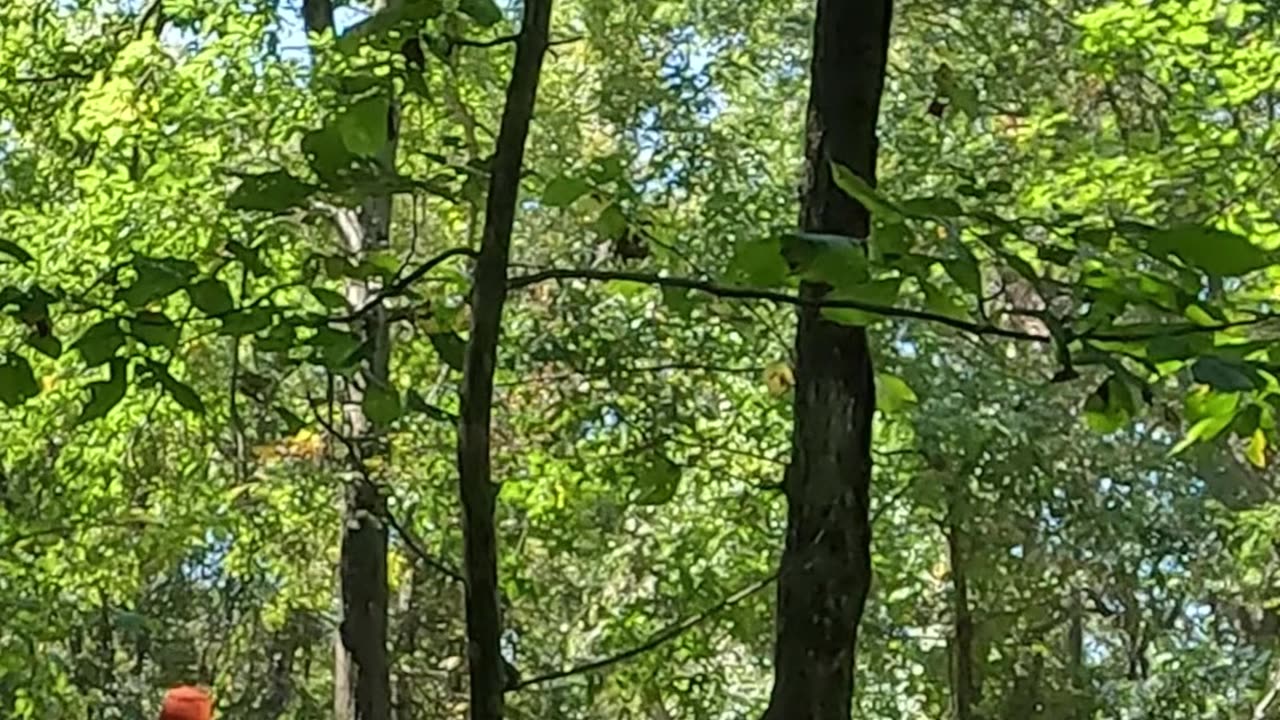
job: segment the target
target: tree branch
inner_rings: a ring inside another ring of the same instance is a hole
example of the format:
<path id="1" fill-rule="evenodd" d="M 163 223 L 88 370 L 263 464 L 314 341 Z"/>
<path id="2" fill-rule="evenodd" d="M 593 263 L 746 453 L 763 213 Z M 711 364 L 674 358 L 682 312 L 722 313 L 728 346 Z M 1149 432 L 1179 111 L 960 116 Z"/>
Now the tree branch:
<path id="1" fill-rule="evenodd" d="M 431 271 L 446 261 L 454 257 L 463 256 L 473 258 L 477 257 L 477 252 L 471 248 L 457 247 L 448 250 L 426 261 L 409 273 L 377 293 L 359 308 L 344 316 L 329 319 L 330 322 L 351 322 L 357 320 L 380 305 L 386 299 L 400 295 Z"/>
<path id="2" fill-rule="evenodd" d="M 517 690 L 603 669 L 641 655 L 675 639 L 689 630 L 713 617 L 729 607 L 771 585 L 778 577 L 779 573 L 775 572 L 725 597 L 721 601 L 701 612 L 677 622 L 659 631 L 641 644 L 611 656 L 587 662 L 562 670 L 548 673 L 522 680 L 514 684 L 511 690 Z"/>

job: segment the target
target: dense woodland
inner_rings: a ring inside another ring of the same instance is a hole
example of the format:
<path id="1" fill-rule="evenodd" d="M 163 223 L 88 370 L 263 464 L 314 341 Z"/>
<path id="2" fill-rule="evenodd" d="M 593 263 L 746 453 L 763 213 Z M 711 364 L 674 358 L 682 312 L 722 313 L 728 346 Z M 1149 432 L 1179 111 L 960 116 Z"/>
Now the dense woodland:
<path id="1" fill-rule="evenodd" d="M 1273 0 L 292 0 L 3 0 L 0 20 L 0 717 L 18 720 L 153 718 L 166 687 L 209 686 L 219 719 L 435 720 L 444 719 L 1086 720 L 1280 717 L 1280 488 L 1275 471 L 1280 366 L 1280 4 Z"/>

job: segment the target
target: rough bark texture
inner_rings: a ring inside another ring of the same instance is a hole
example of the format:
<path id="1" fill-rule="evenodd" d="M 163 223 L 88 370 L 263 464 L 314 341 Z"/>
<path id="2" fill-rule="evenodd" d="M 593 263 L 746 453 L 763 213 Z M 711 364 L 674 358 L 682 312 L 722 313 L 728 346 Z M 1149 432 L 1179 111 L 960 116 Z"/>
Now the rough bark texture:
<path id="1" fill-rule="evenodd" d="M 506 285 L 511 238 L 526 141 L 535 103 L 539 77 L 548 42 L 552 0 L 525 0 L 523 20 L 492 165 L 482 238 L 473 281 L 470 334 L 465 357 L 458 444 L 459 487 L 463 513 L 464 554 L 470 695 L 470 717 L 474 720 L 498 720 L 503 716 L 504 664 L 499 647 L 502 628 L 497 579 L 497 542 L 494 521 L 494 508 L 497 486 L 492 482 L 490 436 L 494 368 L 507 289 Z"/>
<path id="2" fill-rule="evenodd" d="M 797 357 L 792 458 L 784 482 L 789 506 L 787 531 L 778 586 L 774 684 L 765 720 L 847 720 L 851 713 L 856 635 L 871 581 L 868 499 L 871 474 L 870 438 L 874 407 L 874 382 L 866 330 L 827 322 L 815 308 L 801 309 L 796 340 Z M 804 194 L 802 224 L 806 230 L 866 238 L 869 231 L 869 212 L 834 185 L 829 162 L 838 162 L 873 184 L 875 179 L 876 125 L 884 79 L 892 0 L 818 0 L 816 15 L 807 129 L 807 180 Z M 828 289 L 807 284 L 800 290 L 811 297 L 823 294 Z"/>
<path id="3" fill-rule="evenodd" d="M 390 665 L 387 648 L 389 594 L 387 572 L 388 531 L 381 520 L 383 500 L 378 488 L 362 477 L 347 486 L 342 510 L 343 522 L 339 567 L 343 615 L 335 643 L 334 705 L 336 720 L 391 720 Z M 348 386 L 343 399 L 346 430 L 361 454 L 353 462 L 388 452 L 379 429 L 365 417 L 361 404 L 364 389 L 371 383 L 387 384 L 389 377 L 390 337 L 385 309 L 379 306 L 362 314 L 357 330 L 371 345 L 371 355 L 361 368 L 359 382 Z M 345 213 L 335 219 L 347 251 L 353 258 L 389 246 L 392 206 L 391 195 L 365 197 L 354 219 Z M 319 33 L 333 28 L 332 0 L 304 0 L 302 11 L 308 31 Z M 388 115 L 388 141 L 376 158 L 386 170 L 394 170 L 399 122 L 399 107 L 392 101 Z M 378 289 L 361 280 L 348 280 L 343 292 L 351 308 L 364 308 Z"/>

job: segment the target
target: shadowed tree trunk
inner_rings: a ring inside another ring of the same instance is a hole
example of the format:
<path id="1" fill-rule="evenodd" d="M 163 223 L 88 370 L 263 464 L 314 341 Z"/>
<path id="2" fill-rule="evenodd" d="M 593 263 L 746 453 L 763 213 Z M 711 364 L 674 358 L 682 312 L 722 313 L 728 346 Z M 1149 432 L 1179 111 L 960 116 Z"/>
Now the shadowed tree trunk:
<path id="1" fill-rule="evenodd" d="M 343 614 L 335 644 L 334 702 L 336 720 L 390 720 L 391 697 L 387 635 L 389 597 L 387 571 L 388 531 L 382 520 L 383 499 L 379 488 L 363 477 L 351 481 L 344 492 L 339 570 Z M 377 426 L 368 419 L 360 404 L 367 386 L 389 383 L 390 335 L 385 309 L 380 305 L 362 313 L 355 330 L 371 349 L 361 366 L 358 382 L 348 383 L 343 398 L 346 430 L 360 454 L 350 461 L 363 464 L 364 459 L 389 452 Z M 388 194 L 366 196 L 354 218 L 346 208 L 331 209 L 346 252 L 357 260 L 369 252 L 388 247 L 391 224 L 392 197 Z M 332 0 L 303 0 L 302 14 L 308 33 L 321 33 L 334 29 Z M 399 107 L 392 97 L 387 116 L 388 141 L 375 157 L 384 170 L 394 171 L 399 120 Z M 350 308 L 364 308 L 379 290 L 366 280 L 347 280 L 343 293 Z M 383 4 L 375 3 L 375 13 Z"/>
<path id="2" fill-rule="evenodd" d="M 457 452 L 464 546 L 470 702 L 469 717 L 473 720 L 501 720 L 504 711 L 503 696 L 507 683 L 500 644 L 502 630 L 497 571 L 497 542 L 494 515 L 497 485 L 492 482 L 490 437 L 495 365 L 506 295 L 510 245 L 527 136 L 532 118 L 543 60 L 547 49 L 552 0 L 525 0 L 523 18 L 494 154 L 485 211 L 485 222 L 472 286 L 470 334 L 465 354 Z"/>
<path id="3" fill-rule="evenodd" d="M 857 631 L 871 583 L 869 500 L 871 473 L 870 441 L 874 407 L 874 380 L 866 330 L 828 322 L 816 308 L 801 309 L 796 338 L 796 376 L 792 457 L 784 480 L 788 507 L 787 530 L 778 583 L 774 684 L 765 720 L 845 720 L 850 717 Z M 807 126 L 806 179 L 801 222 L 805 230 L 867 238 L 871 224 L 868 211 L 834 185 L 830 162 L 840 163 L 870 183 L 875 180 L 876 125 L 884 80 L 892 0 L 818 0 L 816 13 Z M 805 284 L 800 291 L 811 298 L 829 291 L 825 286 Z"/>
<path id="4" fill-rule="evenodd" d="M 973 647 L 973 624 L 969 598 L 967 566 L 967 539 L 964 531 L 963 520 L 967 505 L 966 480 L 965 476 L 955 475 L 950 480 L 950 501 L 944 527 L 948 548 L 948 557 L 952 582 L 953 630 L 951 661 L 952 706 L 954 720 L 973 720 L 973 708 L 976 698 Z"/>

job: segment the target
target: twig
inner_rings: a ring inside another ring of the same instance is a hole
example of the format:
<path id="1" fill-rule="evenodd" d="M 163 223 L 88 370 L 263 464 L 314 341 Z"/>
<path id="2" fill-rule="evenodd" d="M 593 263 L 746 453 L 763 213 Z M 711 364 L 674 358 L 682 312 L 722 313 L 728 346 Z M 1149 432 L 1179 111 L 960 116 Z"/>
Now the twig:
<path id="1" fill-rule="evenodd" d="M 427 552 L 413 532 L 401 524 L 389 508 L 384 490 L 369 474 L 363 463 L 359 449 L 353 441 L 327 421 L 317 409 L 315 404 L 308 397 L 308 403 L 317 422 L 329 435 L 338 439 L 346 449 L 349 463 L 362 481 L 377 492 L 382 499 L 379 510 L 380 518 L 397 533 L 412 553 L 425 564 L 455 582 L 465 584 L 465 579 L 459 571 Z"/>
<path id="2" fill-rule="evenodd" d="M 400 279 L 377 293 L 359 308 L 345 316 L 329 319 L 330 322 L 351 322 L 359 319 L 382 303 L 386 299 L 400 295 L 416 282 L 444 262 L 454 257 L 461 256 L 475 258 L 477 254 L 474 249 L 458 247 L 450 249 L 428 260 Z"/>
<path id="3" fill-rule="evenodd" d="M 611 656 L 587 662 L 565 669 L 525 679 L 513 685 L 512 690 L 517 690 L 581 674 L 593 672 L 631 659 L 654 649 L 674 639 L 733 605 L 769 586 L 777 579 L 779 573 L 775 572 L 725 597 L 721 601 L 701 612 L 677 622 L 659 631 L 641 644 Z"/>
<path id="4" fill-rule="evenodd" d="M 449 38 L 448 42 L 453 45 L 464 47 L 481 48 L 491 48 L 501 45 L 515 43 L 521 38 L 519 32 L 486 40 L 476 40 L 464 38 Z M 550 40 L 546 43 L 548 48 L 580 41 L 584 38 L 578 36 L 554 40 Z"/>

